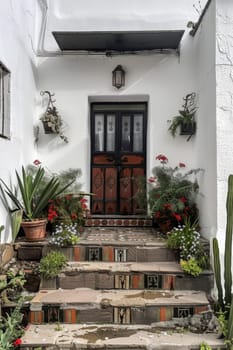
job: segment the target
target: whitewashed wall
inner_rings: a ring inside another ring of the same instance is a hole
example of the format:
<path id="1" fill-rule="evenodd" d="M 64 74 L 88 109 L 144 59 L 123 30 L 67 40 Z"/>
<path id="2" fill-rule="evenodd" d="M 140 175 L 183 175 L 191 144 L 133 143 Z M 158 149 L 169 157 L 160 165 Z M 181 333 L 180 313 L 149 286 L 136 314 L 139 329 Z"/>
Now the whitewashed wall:
<path id="1" fill-rule="evenodd" d="M 176 55 L 122 56 L 112 58 L 88 56 L 70 56 L 40 59 L 38 69 L 38 117 L 40 113 L 40 90 L 48 90 L 56 94 L 56 105 L 68 125 L 66 133 L 70 141 L 68 145 L 59 140 L 43 134 L 42 127 L 38 144 L 38 158 L 52 170 L 57 170 L 69 167 L 80 167 L 83 172 L 82 182 L 84 190 L 89 190 L 90 176 L 90 144 L 89 99 L 94 96 L 102 96 L 103 100 L 110 101 L 115 99 L 134 100 L 148 99 L 148 127 L 147 144 L 148 148 L 147 171 L 149 177 L 152 167 L 156 164 L 155 157 L 157 153 L 164 153 L 169 159 L 170 165 L 174 166 L 181 162 L 186 162 L 188 169 L 200 167 L 204 169 L 204 173 L 198 176 L 203 197 L 199 197 L 199 203 L 201 210 L 201 221 L 203 232 L 207 237 L 215 234 L 217 225 L 216 218 L 216 149 L 215 120 L 215 7 L 211 5 L 195 38 L 190 37 L 188 28 L 182 40 L 180 57 Z M 167 131 L 169 125 L 166 121 L 175 116 L 183 103 L 183 96 L 193 91 L 197 93 L 198 119 L 197 134 L 187 143 L 185 137 L 177 137 L 173 139 Z M 111 86 L 111 73 L 118 63 L 122 65 L 126 72 L 126 86 L 118 91 Z M 63 17 L 58 5 L 56 14 L 58 18 L 65 20 L 69 15 Z M 161 19 L 159 24 L 163 26 L 166 21 Z M 188 18 L 192 19 L 193 13 Z M 156 15 L 156 10 L 152 15 Z M 186 21 L 188 17 L 186 12 Z"/>
<path id="2" fill-rule="evenodd" d="M 11 72 L 11 140 L 8 140 L 0 138 L 0 177 L 4 179 L 8 182 L 10 178 L 10 174 L 14 174 L 15 168 L 19 168 L 22 164 L 28 164 L 33 158 L 34 151 L 33 124 L 33 117 L 35 105 L 35 67 L 32 56 L 31 39 L 33 40 L 34 32 L 34 20 L 35 16 L 33 2 L 29 0 L 20 1 L 16 0 L 10 1 L 0 1 L 0 60 Z M 6 226 L 5 236 L 0 239 L 5 241 L 10 239 L 9 226 L 9 220 L 4 209 L 0 203 L 0 224 Z"/>
<path id="3" fill-rule="evenodd" d="M 217 203 L 218 221 L 218 231 L 217 235 L 222 251 L 224 245 L 226 218 L 226 212 L 225 208 L 227 187 L 227 179 L 229 174 L 233 174 L 233 113 L 232 111 L 233 105 L 233 40 L 231 34 L 233 30 L 233 3 L 227 0 L 216 0 L 216 65 L 217 95 L 216 105 L 217 117 L 217 179 L 218 199 Z"/>

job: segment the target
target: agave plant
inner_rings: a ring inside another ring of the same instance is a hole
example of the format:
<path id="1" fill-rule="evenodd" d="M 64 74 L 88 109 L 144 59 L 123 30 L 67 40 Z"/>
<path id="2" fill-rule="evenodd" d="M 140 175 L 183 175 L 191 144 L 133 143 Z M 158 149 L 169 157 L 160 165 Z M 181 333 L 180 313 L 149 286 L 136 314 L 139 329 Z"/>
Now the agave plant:
<path id="1" fill-rule="evenodd" d="M 14 205 L 15 209 L 23 211 L 23 219 L 28 221 L 32 221 L 43 216 L 43 212 L 48 204 L 49 200 L 53 199 L 61 193 L 73 183 L 69 183 L 62 188 L 59 187 L 60 183 L 58 178 L 54 176 L 42 187 L 41 184 L 45 175 L 45 170 L 41 167 L 39 167 L 34 175 L 29 172 L 22 166 L 22 173 L 21 177 L 16 170 L 16 174 L 19 196 L 15 188 L 13 191 L 1 178 L 0 180 L 3 186 L 2 186 L 6 194 L 10 199 Z M 38 192 L 38 188 L 42 189 Z M 9 211 L 11 209 L 8 207 Z"/>

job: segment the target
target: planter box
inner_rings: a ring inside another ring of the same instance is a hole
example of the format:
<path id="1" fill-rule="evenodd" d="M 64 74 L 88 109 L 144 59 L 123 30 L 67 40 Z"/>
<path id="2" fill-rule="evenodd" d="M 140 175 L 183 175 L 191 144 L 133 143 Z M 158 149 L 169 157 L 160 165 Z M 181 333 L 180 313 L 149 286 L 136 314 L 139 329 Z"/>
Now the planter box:
<path id="1" fill-rule="evenodd" d="M 189 123 L 185 123 L 181 124 L 180 131 L 180 135 L 194 135 L 196 132 L 196 122 L 193 122 Z"/>

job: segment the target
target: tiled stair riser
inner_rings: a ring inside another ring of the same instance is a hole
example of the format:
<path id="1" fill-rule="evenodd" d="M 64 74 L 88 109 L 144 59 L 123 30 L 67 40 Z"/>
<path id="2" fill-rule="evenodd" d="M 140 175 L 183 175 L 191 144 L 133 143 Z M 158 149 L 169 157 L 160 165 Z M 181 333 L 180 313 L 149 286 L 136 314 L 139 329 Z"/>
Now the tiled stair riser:
<path id="1" fill-rule="evenodd" d="M 205 274 L 199 276 L 195 278 L 187 275 L 166 274 L 146 273 L 117 274 L 112 274 L 101 272 L 79 272 L 75 273 L 69 274 L 64 273 L 60 274 L 57 279 L 52 282 L 49 280 L 43 280 L 41 286 L 42 289 L 55 289 L 60 288 L 64 289 L 83 288 L 81 287 L 96 289 L 144 289 L 185 290 L 200 290 L 210 293 L 214 283 L 213 280 L 213 275 L 209 274 L 205 275 Z"/>
<path id="2" fill-rule="evenodd" d="M 100 323 L 131 324 L 149 324 L 162 321 L 170 321 L 174 317 L 187 317 L 208 310 L 208 305 L 200 306 L 184 305 L 180 307 L 166 306 L 156 307 L 158 306 L 134 307 L 113 307 L 109 306 L 104 308 L 89 308 L 86 306 L 78 306 L 71 308 L 68 307 L 64 308 L 54 305 L 45 305 L 41 307 L 41 310 L 32 311 L 31 309 L 29 316 L 30 323 L 35 324 L 39 324 L 55 322 L 70 323 Z"/>
<path id="3" fill-rule="evenodd" d="M 145 247 L 136 245 L 127 247 L 113 246 L 91 246 L 77 245 L 77 246 L 65 248 L 61 248 L 49 246 L 44 250 L 43 255 L 47 255 L 50 251 L 55 249 L 60 251 L 67 256 L 68 261 L 97 261 L 112 262 L 116 261 L 121 262 L 134 262 L 141 261 L 139 262 L 168 261 L 175 261 L 176 257 L 175 253 L 171 250 L 165 247 L 156 247 L 151 246 Z M 117 254 L 117 252 L 122 252 L 122 254 Z"/>

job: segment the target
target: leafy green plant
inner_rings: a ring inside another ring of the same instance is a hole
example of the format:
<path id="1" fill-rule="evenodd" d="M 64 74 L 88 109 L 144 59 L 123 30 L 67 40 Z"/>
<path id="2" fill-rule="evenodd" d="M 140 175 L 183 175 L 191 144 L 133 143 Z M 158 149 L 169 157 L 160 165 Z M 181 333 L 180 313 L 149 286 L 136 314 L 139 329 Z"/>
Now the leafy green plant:
<path id="1" fill-rule="evenodd" d="M 63 188 L 59 188 L 59 181 L 57 177 L 53 176 L 41 191 L 39 194 L 37 190 L 40 186 L 45 174 L 45 170 L 41 167 L 38 167 L 34 177 L 22 166 L 22 173 L 21 177 L 16 170 L 16 174 L 20 196 L 16 195 L 15 192 L 10 189 L 5 182 L 1 178 L 0 180 L 3 185 L 6 194 L 12 201 L 17 209 L 23 211 L 23 218 L 31 222 L 33 219 L 40 218 L 43 214 L 44 209 L 47 207 L 49 200 L 54 198 L 64 191 L 64 190 L 70 186 L 70 183 Z"/>
<path id="2" fill-rule="evenodd" d="M 183 100 L 184 100 L 183 109 L 179 110 L 179 115 L 175 116 L 172 120 L 169 120 L 170 124 L 168 130 L 174 138 L 176 136 L 178 128 L 179 127 L 183 124 L 186 125 L 190 124 L 195 122 L 195 118 L 197 107 L 194 107 L 196 94 L 194 93 L 188 93 Z"/>
<path id="3" fill-rule="evenodd" d="M 194 258 L 193 257 L 187 260 L 180 260 L 180 264 L 183 270 L 187 273 L 195 277 L 196 277 L 202 272 L 202 268 L 199 266 L 198 261 Z"/>
<path id="4" fill-rule="evenodd" d="M 77 224 L 69 224 L 62 223 L 59 225 L 57 225 L 55 226 L 55 230 L 56 231 L 52 232 L 52 236 L 50 240 L 50 243 L 61 247 L 65 246 L 74 245 L 78 243 L 79 239 L 79 233 L 77 229 Z"/>
<path id="5" fill-rule="evenodd" d="M 48 279 L 56 277 L 61 271 L 62 269 L 66 264 L 67 260 L 66 256 L 62 253 L 58 251 L 51 251 L 48 255 L 42 258 L 40 262 L 39 270 L 45 279 Z"/>
<path id="6" fill-rule="evenodd" d="M 200 346 L 199 350 L 212 350 L 212 347 L 205 342 L 202 342 L 200 345 Z"/>
<path id="7" fill-rule="evenodd" d="M 17 303 L 17 304 L 13 311 L 5 317 L 1 317 L 0 320 L 0 350 L 9 350 L 13 349 L 18 346 L 22 343 L 22 340 L 19 338 L 23 335 L 24 331 L 22 324 L 23 315 L 20 310 L 23 304 L 23 298 L 21 298 Z"/>
<path id="8" fill-rule="evenodd" d="M 82 194 L 66 194 L 58 197 L 53 200 L 50 200 L 48 208 L 48 221 L 52 223 L 58 223 L 62 221 L 68 224 L 71 223 L 76 223 L 78 227 L 84 226 L 87 209 L 87 201 Z"/>
<path id="9" fill-rule="evenodd" d="M 198 210 L 196 206 L 196 199 L 199 188 L 197 180 L 193 181 L 189 180 L 191 175 L 195 175 L 202 170 L 201 168 L 191 170 L 187 172 L 184 172 L 185 164 L 181 163 L 174 168 L 167 165 L 168 163 L 168 159 L 165 155 L 159 154 L 156 158 L 160 163 L 160 165 L 153 168 L 153 176 L 149 178 L 148 183 L 149 190 L 148 193 L 148 198 L 150 209 L 155 220 L 158 224 L 163 223 L 167 223 L 167 232 L 173 227 L 183 223 L 185 218 L 190 218 L 192 223 L 196 221 L 198 217 Z"/>

